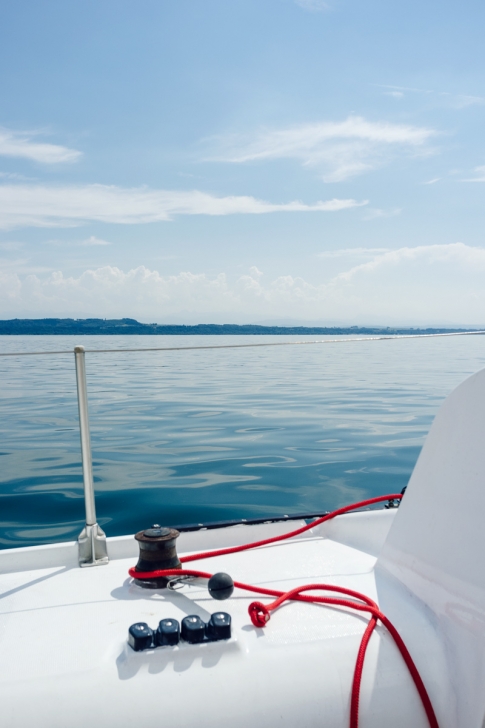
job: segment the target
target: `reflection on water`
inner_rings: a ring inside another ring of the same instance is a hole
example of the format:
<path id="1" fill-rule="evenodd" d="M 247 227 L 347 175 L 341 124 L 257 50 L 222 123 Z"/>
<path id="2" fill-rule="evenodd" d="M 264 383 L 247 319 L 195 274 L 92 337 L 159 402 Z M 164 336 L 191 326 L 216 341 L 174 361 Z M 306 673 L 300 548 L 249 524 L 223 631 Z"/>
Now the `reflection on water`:
<path id="1" fill-rule="evenodd" d="M 326 510 L 367 496 L 400 491 L 407 482 L 437 408 L 447 394 L 468 375 L 485 366 L 485 337 L 450 338 L 211 351 L 87 355 L 87 373 L 98 520 L 109 536 L 132 533 L 154 522 L 173 524 Z M 0 548 L 75 539 L 84 523 L 83 496 L 73 356 L 0 358 L 1 441 L 0 446 Z M 86 349 L 149 346 L 222 344 L 241 337 L 83 337 Z M 0 337 L 1 351 L 72 349 L 78 339 L 64 337 Z"/>

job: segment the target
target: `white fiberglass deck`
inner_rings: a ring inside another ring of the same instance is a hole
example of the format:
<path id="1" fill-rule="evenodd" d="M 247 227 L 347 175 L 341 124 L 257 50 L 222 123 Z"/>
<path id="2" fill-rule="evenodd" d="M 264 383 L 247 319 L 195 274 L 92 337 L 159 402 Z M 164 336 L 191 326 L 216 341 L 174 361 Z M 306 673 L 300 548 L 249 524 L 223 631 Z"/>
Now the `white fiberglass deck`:
<path id="1" fill-rule="evenodd" d="M 77 544 L 0 552 L 0 684 L 3 724 L 12 728 L 35 725 L 41 728 L 80 728 L 95 717 L 97 725 L 117 727 L 150 721 L 169 721 L 172 726 L 246 726 L 249 721 L 261 728 L 293 725 L 343 728 L 348 722 L 350 691 L 356 653 L 367 619 L 337 609 L 291 602 L 274 613 L 265 630 L 253 627 L 246 610 L 250 602 L 261 597 L 236 590 L 228 601 L 214 602 L 202 581 L 178 591 L 141 589 L 126 574 L 137 558 L 137 542 L 131 537 L 109 540 L 110 564 L 81 570 L 77 565 Z M 326 582 L 356 589 L 377 600 L 409 641 L 405 626 L 412 622 L 414 635 L 408 645 L 433 697 L 433 684 L 443 683 L 444 662 L 438 642 L 432 639 L 426 618 L 395 606 L 399 600 L 391 585 L 377 585 L 373 565 L 394 516 L 393 510 L 346 515 L 292 540 L 252 551 L 197 562 L 195 567 L 212 572 L 225 571 L 238 580 L 286 590 L 305 583 Z M 379 628 L 372 639 L 364 672 L 360 727 L 385 726 L 397 703 L 402 707 L 392 721 L 394 728 L 417 727 L 428 725 L 404 663 L 385 630 Z M 136 653 L 126 644 L 128 626 L 142 620 L 155 629 L 160 619 L 197 614 L 207 621 L 211 613 L 222 609 L 232 614 L 233 635 L 230 641 L 197 645 L 184 644 Z M 292 522 L 187 533 L 179 536 L 179 553 L 232 545 L 285 532 L 304 524 Z M 426 632 L 425 649 L 415 637 Z M 434 655 L 432 672 L 427 667 L 430 651 Z"/>

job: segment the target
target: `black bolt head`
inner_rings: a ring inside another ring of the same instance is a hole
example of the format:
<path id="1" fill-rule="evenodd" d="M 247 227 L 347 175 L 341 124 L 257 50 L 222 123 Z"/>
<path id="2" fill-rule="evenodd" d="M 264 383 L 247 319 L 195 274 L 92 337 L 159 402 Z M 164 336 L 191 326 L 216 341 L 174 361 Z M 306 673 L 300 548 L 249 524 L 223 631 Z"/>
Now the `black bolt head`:
<path id="1" fill-rule="evenodd" d="M 152 646 L 153 638 L 153 632 L 147 624 L 142 622 L 143 623 L 136 623 L 130 626 L 128 633 L 128 642 L 134 651 L 139 651 L 148 649 Z"/>
<path id="2" fill-rule="evenodd" d="M 181 636 L 184 641 L 192 644 L 204 641 L 206 625 L 198 615 L 189 615 L 182 620 L 181 627 Z"/>
<path id="3" fill-rule="evenodd" d="M 174 619 L 164 619 L 160 621 L 155 637 L 156 644 L 159 646 L 173 646 L 179 643 L 180 635 L 180 626 L 178 621 Z"/>
<path id="4" fill-rule="evenodd" d="M 229 598 L 232 594 L 234 590 L 234 582 L 230 575 L 220 572 L 215 574 L 209 579 L 208 588 L 211 597 L 217 600 L 224 600 Z"/>
<path id="5" fill-rule="evenodd" d="M 213 641 L 229 639 L 231 636 L 231 617 L 228 613 L 221 612 L 212 614 L 206 628 L 206 634 L 208 639 Z"/>

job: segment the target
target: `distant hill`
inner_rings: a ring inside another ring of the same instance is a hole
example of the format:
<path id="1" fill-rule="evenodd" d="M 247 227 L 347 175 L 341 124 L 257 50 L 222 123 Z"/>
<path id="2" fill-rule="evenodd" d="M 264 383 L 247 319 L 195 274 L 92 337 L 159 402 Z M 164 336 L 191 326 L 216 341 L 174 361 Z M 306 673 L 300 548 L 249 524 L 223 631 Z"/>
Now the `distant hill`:
<path id="1" fill-rule="evenodd" d="M 0 320 L 0 335 L 358 335 L 434 334 L 467 331 L 467 329 L 445 328 L 401 328 L 389 327 L 385 328 L 373 327 L 341 327 L 275 326 L 224 324 L 170 325 L 144 324 L 130 318 L 116 319 L 68 319 L 46 318 L 44 319 L 22 319 Z"/>

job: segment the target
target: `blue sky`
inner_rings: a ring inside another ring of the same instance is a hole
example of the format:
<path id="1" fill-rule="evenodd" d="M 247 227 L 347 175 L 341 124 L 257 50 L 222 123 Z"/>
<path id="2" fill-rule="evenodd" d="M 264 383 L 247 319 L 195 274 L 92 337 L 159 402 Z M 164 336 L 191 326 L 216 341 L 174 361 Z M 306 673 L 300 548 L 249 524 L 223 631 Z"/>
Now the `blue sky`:
<path id="1" fill-rule="evenodd" d="M 220 322 L 289 321 L 360 324 L 485 324 L 485 246 L 484 233 L 485 152 L 484 3 L 475 2 L 412 2 L 336 0 L 179 0 L 20 1 L 3 4 L 0 41 L 0 316 L 131 316 L 143 321 Z"/>

